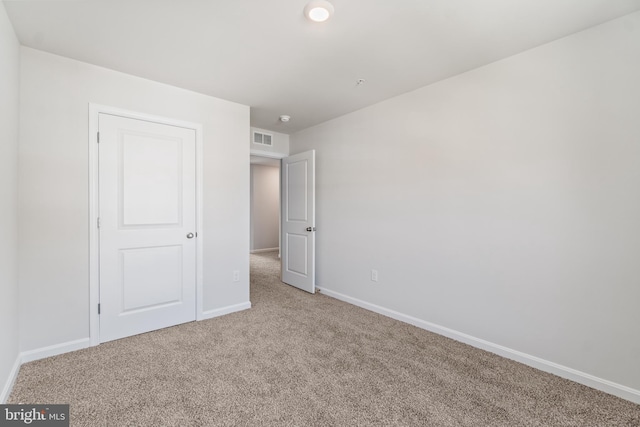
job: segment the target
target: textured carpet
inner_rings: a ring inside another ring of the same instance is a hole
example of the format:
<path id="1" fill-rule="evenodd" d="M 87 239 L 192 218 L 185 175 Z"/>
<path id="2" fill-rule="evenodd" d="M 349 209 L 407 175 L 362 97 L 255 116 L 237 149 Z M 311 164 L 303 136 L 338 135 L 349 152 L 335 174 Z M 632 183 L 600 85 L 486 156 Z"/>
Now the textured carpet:
<path id="1" fill-rule="evenodd" d="M 72 426 L 203 426 L 212 425 L 353 426 L 386 425 L 463 426 L 640 426 L 640 406 L 629 402 L 319 294 L 310 295 L 281 283 L 275 252 L 251 256 L 251 291 L 252 309 L 201 322 L 195 322 L 111 342 L 80 351 L 25 364 L 20 372 L 9 403 L 70 403 Z"/>

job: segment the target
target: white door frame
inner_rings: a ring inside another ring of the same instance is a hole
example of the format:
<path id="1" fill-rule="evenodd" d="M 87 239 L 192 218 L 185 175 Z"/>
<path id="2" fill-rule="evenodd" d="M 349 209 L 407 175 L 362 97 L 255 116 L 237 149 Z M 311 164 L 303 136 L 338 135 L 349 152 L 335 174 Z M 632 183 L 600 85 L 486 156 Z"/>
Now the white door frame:
<path id="1" fill-rule="evenodd" d="M 197 235 L 196 244 L 196 321 L 205 319 L 203 312 L 203 242 L 204 236 L 202 224 L 203 214 L 203 148 L 202 125 L 194 123 L 158 116 L 124 110 L 119 108 L 89 103 L 89 132 L 88 136 L 89 148 L 89 333 L 90 345 L 94 346 L 100 344 L 98 307 L 99 299 L 99 237 L 97 225 L 99 211 L 98 146 L 97 136 L 99 127 L 98 117 L 100 113 L 186 128 L 195 130 L 196 136 L 196 230 Z"/>
<path id="2" fill-rule="evenodd" d="M 250 156 L 255 156 L 268 158 L 277 159 L 282 159 L 289 156 L 288 154 L 285 154 L 263 150 L 250 149 Z"/>

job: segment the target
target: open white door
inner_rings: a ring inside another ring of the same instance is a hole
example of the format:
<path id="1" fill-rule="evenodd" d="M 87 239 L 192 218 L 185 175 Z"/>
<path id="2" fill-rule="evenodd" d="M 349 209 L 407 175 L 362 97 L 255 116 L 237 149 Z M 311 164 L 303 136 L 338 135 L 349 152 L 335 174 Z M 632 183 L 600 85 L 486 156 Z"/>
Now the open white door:
<path id="1" fill-rule="evenodd" d="M 100 342 L 108 341 L 195 320 L 196 314 L 196 130 L 182 127 L 100 113 L 99 118 L 99 245 Z"/>
<path id="2" fill-rule="evenodd" d="M 315 149 L 282 159 L 282 242 L 282 281 L 310 293 L 315 293 Z"/>

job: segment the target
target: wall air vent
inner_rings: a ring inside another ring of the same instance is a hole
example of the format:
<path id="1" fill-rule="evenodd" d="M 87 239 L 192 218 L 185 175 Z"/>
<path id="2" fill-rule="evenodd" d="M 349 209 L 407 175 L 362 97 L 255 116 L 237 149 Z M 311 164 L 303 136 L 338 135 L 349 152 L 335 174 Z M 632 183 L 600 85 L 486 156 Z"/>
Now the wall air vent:
<path id="1" fill-rule="evenodd" d="M 253 133 L 253 143 L 268 146 L 272 146 L 272 136 L 273 135 L 255 131 Z"/>

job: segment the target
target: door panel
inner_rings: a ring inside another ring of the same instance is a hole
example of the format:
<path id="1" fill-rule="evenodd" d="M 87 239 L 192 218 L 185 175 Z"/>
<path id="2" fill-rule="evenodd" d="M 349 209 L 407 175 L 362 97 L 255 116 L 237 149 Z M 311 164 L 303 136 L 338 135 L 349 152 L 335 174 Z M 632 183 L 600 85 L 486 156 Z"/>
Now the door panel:
<path id="1" fill-rule="evenodd" d="M 181 193 L 183 172 L 182 167 L 182 141 L 151 134 L 146 135 L 124 132 L 119 141 L 121 145 L 120 150 L 122 198 L 121 207 L 121 224 L 127 226 L 161 224 L 179 226 L 181 221 L 182 205 Z M 146 157 L 153 152 L 153 162 Z"/>
<path id="2" fill-rule="evenodd" d="M 308 220 L 308 209 L 307 179 L 309 163 L 306 159 L 297 161 L 286 164 L 286 175 L 285 184 L 290 195 L 285 206 L 286 220 L 292 222 L 306 223 Z"/>
<path id="3" fill-rule="evenodd" d="M 309 237 L 306 235 L 287 233 L 287 245 L 288 249 L 287 254 L 288 254 L 287 261 L 287 271 L 290 273 L 308 276 L 307 249 Z"/>
<path id="4" fill-rule="evenodd" d="M 283 184 L 282 205 L 283 216 L 282 221 L 282 280 L 286 283 L 311 293 L 315 293 L 315 150 L 284 158 L 282 162 L 282 180 Z"/>
<path id="5" fill-rule="evenodd" d="M 195 130 L 100 113 L 99 118 L 100 142 L 99 146 L 100 250 L 100 341 L 104 342 L 194 320 L 196 315 L 196 238 L 187 238 L 188 234 L 195 236 L 196 217 L 195 212 Z"/>
<path id="6" fill-rule="evenodd" d="M 123 297 L 123 314 L 142 309 L 157 307 L 162 305 L 180 303 L 182 299 L 182 261 L 183 255 L 181 246 L 172 246 L 160 247 L 124 249 L 120 251 Z M 149 292 L 147 283 L 154 283 L 153 292 Z"/>

